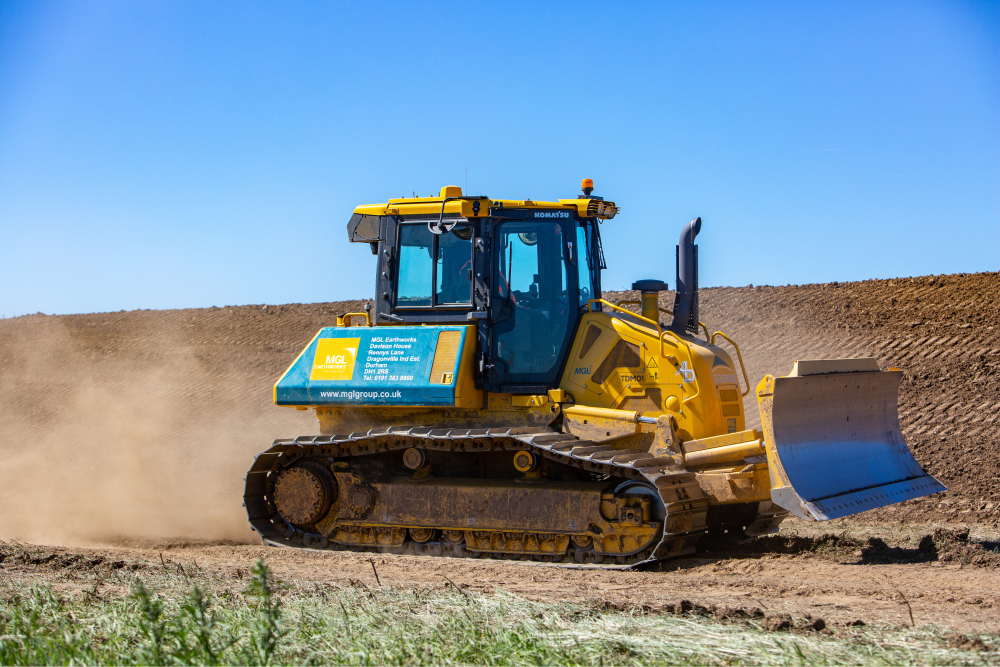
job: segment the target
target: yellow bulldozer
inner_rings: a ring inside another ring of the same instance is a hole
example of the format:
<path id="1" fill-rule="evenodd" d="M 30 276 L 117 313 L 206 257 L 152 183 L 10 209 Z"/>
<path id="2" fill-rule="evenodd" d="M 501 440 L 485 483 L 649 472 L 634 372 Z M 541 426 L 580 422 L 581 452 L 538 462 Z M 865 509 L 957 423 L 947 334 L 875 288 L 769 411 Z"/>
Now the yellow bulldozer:
<path id="1" fill-rule="evenodd" d="M 356 208 L 347 226 L 349 241 L 368 244 L 376 259 L 376 295 L 365 311 L 337 317 L 336 326 L 321 329 L 274 386 L 275 404 L 316 412 L 320 434 L 277 440 L 256 458 L 246 477 L 244 501 L 251 525 L 267 543 L 291 547 L 457 557 L 517 559 L 620 567 L 692 553 L 707 531 L 724 531 L 740 537 L 773 533 L 789 514 L 808 520 L 828 520 L 945 490 L 912 456 L 901 433 L 897 410 L 899 369 L 880 370 L 873 359 L 800 360 L 786 377 L 765 376 L 756 387 L 762 430 L 746 429 L 743 398 L 751 389 L 738 345 L 720 330 L 713 333 L 699 320 L 697 246 L 701 218 L 684 225 L 676 251 L 676 291 L 672 311 L 659 306 L 659 294 L 669 288 L 662 280 L 637 280 L 640 300 L 612 303 L 601 298 L 602 226 L 620 213 L 616 204 L 593 195 L 593 182 L 584 180 L 581 196 L 554 201 L 506 200 L 464 195 L 456 185 L 442 188 L 438 196 L 405 198 Z"/>

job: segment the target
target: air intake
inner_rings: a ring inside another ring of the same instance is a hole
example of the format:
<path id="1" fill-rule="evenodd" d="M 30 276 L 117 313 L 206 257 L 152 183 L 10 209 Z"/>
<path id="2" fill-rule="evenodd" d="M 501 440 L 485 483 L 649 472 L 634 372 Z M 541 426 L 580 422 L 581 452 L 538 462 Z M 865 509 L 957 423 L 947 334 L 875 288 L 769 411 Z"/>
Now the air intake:
<path id="1" fill-rule="evenodd" d="M 359 214 L 355 213 L 351 218 L 347 226 L 348 237 L 350 242 L 377 242 L 382 240 L 383 220 L 386 216 L 380 216 Z"/>

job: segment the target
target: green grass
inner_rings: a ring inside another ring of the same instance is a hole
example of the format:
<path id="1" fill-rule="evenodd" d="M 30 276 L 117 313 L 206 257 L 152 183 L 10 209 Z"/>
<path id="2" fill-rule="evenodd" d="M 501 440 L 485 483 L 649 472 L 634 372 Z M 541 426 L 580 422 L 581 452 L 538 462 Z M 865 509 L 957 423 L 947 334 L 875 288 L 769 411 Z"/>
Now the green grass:
<path id="1" fill-rule="evenodd" d="M 934 628 L 901 629 L 885 627 L 839 628 L 832 636 L 811 631 L 767 632 L 754 622 L 725 623 L 705 617 L 652 614 L 640 609 L 617 611 L 582 605 L 531 602 L 503 592 L 486 595 L 457 590 L 370 588 L 360 583 L 342 588 L 274 582 L 265 564 L 258 561 L 243 591 L 233 591 L 207 577 L 181 587 L 159 580 L 165 592 L 158 593 L 136 573 L 118 575 L 119 586 L 59 593 L 48 586 L 7 581 L 0 586 L 0 664 L 480 664 L 484 665 L 559 664 L 1000 664 L 1000 653 L 949 649 L 945 633 Z M 996 636 L 983 638 L 997 644 Z"/>

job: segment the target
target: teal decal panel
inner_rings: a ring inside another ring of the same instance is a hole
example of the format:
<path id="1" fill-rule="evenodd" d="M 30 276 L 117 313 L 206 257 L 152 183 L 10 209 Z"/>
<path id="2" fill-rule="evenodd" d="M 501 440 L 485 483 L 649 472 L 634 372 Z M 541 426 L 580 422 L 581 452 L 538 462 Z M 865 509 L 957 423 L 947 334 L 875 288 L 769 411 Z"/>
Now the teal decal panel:
<path id="1" fill-rule="evenodd" d="M 422 326 L 418 327 L 324 327 L 275 386 L 275 402 L 279 405 L 355 405 L 446 406 L 455 405 L 458 370 L 469 327 L 457 326 Z M 453 368 L 443 370 L 451 373 L 450 384 L 431 383 L 430 375 L 439 336 L 444 331 L 460 332 L 461 336 Z"/>

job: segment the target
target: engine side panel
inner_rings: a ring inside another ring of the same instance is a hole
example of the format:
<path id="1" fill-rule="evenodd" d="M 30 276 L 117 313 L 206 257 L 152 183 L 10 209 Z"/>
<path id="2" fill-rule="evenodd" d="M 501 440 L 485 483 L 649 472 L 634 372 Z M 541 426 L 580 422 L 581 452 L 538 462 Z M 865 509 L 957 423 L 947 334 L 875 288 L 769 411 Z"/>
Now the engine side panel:
<path id="1" fill-rule="evenodd" d="M 274 402 L 282 406 L 411 406 L 470 407 L 481 403 L 481 395 L 474 388 L 472 364 L 476 333 L 473 326 L 394 326 L 390 327 L 332 327 L 322 329 L 303 351 L 274 387 Z"/>
<path id="2" fill-rule="evenodd" d="M 676 421 L 679 435 L 682 441 L 744 431 L 745 423 L 740 386 L 735 365 L 727 352 L 721 348 L 691 336 L 678 337 L 666 334 L 661 341 L 655 329 L 612 313 L 592 312 L 583 316 L 576 339 L 572 344 L 560 387 L 574 396 L 576 404 L 640 412 L 648 418 L 668 414 Z"/>

